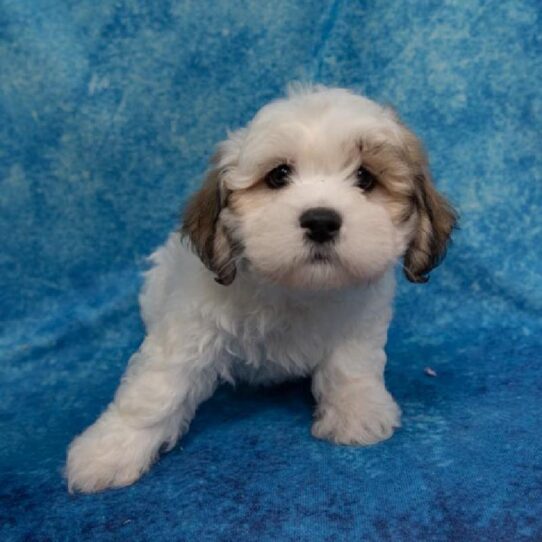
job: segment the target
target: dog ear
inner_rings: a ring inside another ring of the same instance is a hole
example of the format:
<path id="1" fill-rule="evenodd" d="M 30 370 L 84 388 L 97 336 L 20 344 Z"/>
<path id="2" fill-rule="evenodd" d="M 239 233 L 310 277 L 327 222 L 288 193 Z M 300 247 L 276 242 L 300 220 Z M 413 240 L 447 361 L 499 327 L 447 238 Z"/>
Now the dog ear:
<path id="1" fill-rule="evenodd" d="M 428 281 L 427 274 L 441 262 L 445 255 L 452 231 L 457 221 L 457 213 L 444 197 L 435 188 L 430 174 L 426 156 L 421 144 L 414 134 L 403 127 L 405 131 L 405 144 L 407 156 L 414 174 L 413 185 L 414 190 L 413 197 L 414 208 L 417 215 L 417 222 L 415 231 L 404 257 L 404 271 L 406 276 L 411 282 L 424 283 Z"/>
<path id="2" fill-rule="evenodd" d="M 188 202 L 184 214 L 181 230 L 181 236 L 188 238 L 193 249 L 207 268 L 217 275 L 215 279 L 219 284 L 228 285 L 232 283 L 236 274 L 236 268 L 233 258 L 231 243 L 226 230 L 220 220 L 220 214 L 226 203 L 226 193 L 221 182 L 221 171 L 218 165 L 219 160 L 217 156 L 213 161 L 214 165 L 207 175 L 202 187 Z"/>

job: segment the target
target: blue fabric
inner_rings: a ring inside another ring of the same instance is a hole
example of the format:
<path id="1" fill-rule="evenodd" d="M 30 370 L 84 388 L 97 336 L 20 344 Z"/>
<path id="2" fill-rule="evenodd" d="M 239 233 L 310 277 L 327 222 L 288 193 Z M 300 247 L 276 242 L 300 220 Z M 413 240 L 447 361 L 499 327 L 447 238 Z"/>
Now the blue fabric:
<path id="1" fill-rule="evenodd" d="M 0 540 L 353 540 L 542 541 L 542 258 L 542 97 L 542 31 L 540 0 L 279 1 L 0 0 L 0 378 Z M 188 437 L 131 488 L 90 496 L 69 496 L 60 473 L 71 437 L 91 423 L 110 400 L 129 355 L 144 337 L 136 302 L 145 256 L 164 240 L 186 195 L 196 187 L 213 147 L 229 127 L 238 127 L 294 78 L 350 87 L 395 106 L 427 143 L 437 183 L 461 211 L 461 227 L 443 265 L 424 286 L 401 282 L 389 344 L 388 383 L 404 411 L 404 427 L 388 442 L 369 448 L 348 448 L 314 440 L 310 435 L 312 401 L 307 381 L 261 391 L 224 388 L 200 409 Z M 426 376 L 424 367 L 433 367 L 438 376 Z"/>

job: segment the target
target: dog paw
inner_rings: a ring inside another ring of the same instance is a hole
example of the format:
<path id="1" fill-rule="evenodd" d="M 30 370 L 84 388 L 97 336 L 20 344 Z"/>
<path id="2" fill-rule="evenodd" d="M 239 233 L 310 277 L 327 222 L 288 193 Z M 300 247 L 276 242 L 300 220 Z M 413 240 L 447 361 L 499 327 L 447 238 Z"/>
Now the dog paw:
<path id="1" fill-rule="evenodd" d="M 338 444 L 359 445 L 371 445 L 390 438 L 396 428 L 400 427 L 401 412 L 398 406 L 389 393 L 382 387 L 374 389 L 366 387 L 360 389 L 358 393 L 348 393 L 319 405 L 316 419 L 312 427 L 312 435 L 317 438 L 331 441 Z"/>
<path id="2" fill-rule="evenodd" d="M 149 468 L 155 457 L 159 442 L 153 429 L 139 429 L 133 428 L 124 423 L 119 416 L 109 410 L 93 425 L 73 441 L 69 448 L 65 472 L 70 492 L 94 493 L 109 488 L 117 488 L 127 486 L 135 482 Z"/>

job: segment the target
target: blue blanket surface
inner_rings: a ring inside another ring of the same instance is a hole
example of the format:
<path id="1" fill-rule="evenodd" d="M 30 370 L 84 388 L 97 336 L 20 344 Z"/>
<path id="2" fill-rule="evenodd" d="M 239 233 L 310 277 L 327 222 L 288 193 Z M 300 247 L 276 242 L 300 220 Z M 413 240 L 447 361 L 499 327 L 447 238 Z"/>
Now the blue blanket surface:
<path id="1" fill-rule="evenodd" d="M 351 541 L 542 541 L 542 39 L 541 8 L 539 0 L 293 1 L 0 0 L 0 540 Z M 176 224 L 179 208 L 199 182 L 214 144 L 253 115 L 262 104 L 281 94 L 291 79 L 348 87 L 395 107 L 426 143 L 438 186 L 459 208 L 462 222 L 446 260 L 425 286 L 401 282 L 388 348 L 387 382 L 404 411 L 403 426 L 390 441 L 368 448 L 334 446 L 309 436 L 313 404 L 308 381 L 262 390 L 224 387 L 199 410 L 188 436 L 133 487 L 90 496 L 68 495 L 61 471 L 70 439 L 93 421 L 110 400 L 128 358 L 144 337 L 136 300 L 146 257 Z"/>

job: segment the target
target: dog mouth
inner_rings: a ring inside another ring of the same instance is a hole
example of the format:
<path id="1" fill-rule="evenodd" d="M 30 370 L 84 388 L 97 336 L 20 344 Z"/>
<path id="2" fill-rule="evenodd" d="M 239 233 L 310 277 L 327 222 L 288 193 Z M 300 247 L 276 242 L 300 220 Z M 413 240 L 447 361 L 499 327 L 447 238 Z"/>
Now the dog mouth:
<path id="1" fill-rule="evenodd" d="M 333 264 L 336 258 L 333 251 L 327 250 L 318 249 L 318 250 L 312 249 L 307 259 L 309 264 L 318 265 L 329 265 Z"/>

